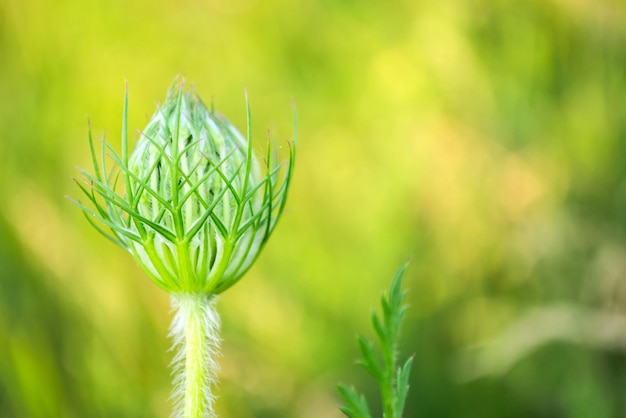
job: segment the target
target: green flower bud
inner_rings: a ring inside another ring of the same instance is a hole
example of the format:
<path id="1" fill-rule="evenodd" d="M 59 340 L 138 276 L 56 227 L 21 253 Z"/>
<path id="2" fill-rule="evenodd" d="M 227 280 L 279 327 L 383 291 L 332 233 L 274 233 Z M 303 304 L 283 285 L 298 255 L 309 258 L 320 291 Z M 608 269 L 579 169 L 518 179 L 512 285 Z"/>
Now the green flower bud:
<path id="1" fill-rule="evenodd" d="M 250 136 L 250 112 L 246 96 L 248 138 L 244 138 L 227 119 L 207 107 L 196 93 L 185 88 L 183 83 L 176 83 L 170 88 L 165 101 L 157 110 L 142 133 L 131 156 L 128 152 L 128 94 L 125 98 L 121 157 L 103 140 L 101 158 L 97 158 L 91 134 L 89 138 L 96 175 L 92 175 L 81 169 L 87 184 L 77 182 L 96 209 L 91 209 L 76 201 L 95 227 L 109 238 L 129 251 L 153 281 L 168 292 L 219 294 L 237 282 L 253 263 L 273 230 L 284 207 L 295 161 L 295 147 L 290 146 L 290 157 L 286 166 L 278 162 L 276 149 L 269 144 L 263 164 L 255 157 Z M 105 166 L 105 154 L 110 156 L 116 167 L 111 171 Z M 118 193 L 118 183 L 123 183 L 124 193 Z"/>

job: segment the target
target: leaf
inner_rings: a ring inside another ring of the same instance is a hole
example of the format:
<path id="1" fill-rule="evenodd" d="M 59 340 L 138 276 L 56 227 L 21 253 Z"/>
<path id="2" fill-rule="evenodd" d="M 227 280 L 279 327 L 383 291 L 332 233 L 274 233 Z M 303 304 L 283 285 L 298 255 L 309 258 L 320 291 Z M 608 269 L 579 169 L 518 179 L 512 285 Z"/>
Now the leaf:
<path id="1" fill-rule="evenodd" d="M 395 401 L 395 418 L 401 418 L 409 388 L 409 380 L 411 369 L 412 363 L 414 358 L 412 355 L 405 363 L 402 368 L 398 368 L 396 379 L 397 383 Z"/>
<path id="2" fill-rule="evenodd" d="M 359 345 L 363 358 L 357 360 L 357 364 L 361 365 L 373 377 L 377 380 L 381 380 L 383 377 L 383 373 L 382 366 L 379 361 L 377 357 L 373 342 L 359 335 L 358 340 Z"/>
<path id="3" fill-rule="evenodd" d="M 379 342 L 379 351 L 376 351 L 375 343 L 360 336 L 358 342 L 362 357 L 356 361 L 377 381 L 381 392 L 384 418 L 402 418 L 403 411 L 409 388 L 409 379 L 413 358 L 409 358 L 402 367 L 397 367 L 397 358 L 399 330 L 407 307 L 403 303 L 406 292 L 402 290 L 402 277 L 407 267 L 407 263 L 398 270 L 393 279 L 387 295 L 383 293 L 381 300 L 382 320 L 378 313 L 372 313 L 371 322 Z M 350 418 L 361 418 L 370 414 L 364 396 L 358 396 L 354 389 L 340 385 L 339 390 L 346 404 L 340 410 Z"/>
<path id="4" fill-rule="evenodd" d="M 371 418 L 371 416 L 367 402 L 363 396 L 358 395 L 353 387 L 348 387 L 343 384 L 338 385 L 338 389 L 346 405 L 340 408 L 343 413 L 350 418 Z"/>
<path id="5" fill-rule="evenodd" d="M 379 316 L 375 313 L 373 313 L 371 319 L 372 324 L 375 331 L 379 339 L 379 340 L 383 346 L 388 342 L 388 336 L 387 334 L 388 330 L 383 324 L 380 320 Z"/>

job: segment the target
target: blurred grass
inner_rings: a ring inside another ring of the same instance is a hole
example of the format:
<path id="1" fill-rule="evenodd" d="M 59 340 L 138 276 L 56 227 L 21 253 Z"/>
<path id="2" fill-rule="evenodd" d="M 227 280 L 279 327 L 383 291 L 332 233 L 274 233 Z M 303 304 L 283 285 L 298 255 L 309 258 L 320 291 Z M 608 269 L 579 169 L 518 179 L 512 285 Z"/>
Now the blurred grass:
<path id="1" fill-rule="evenodd" d="M 374 384 L 350 362 L 357 355 L 354 334 L 368 330 L 367 315 L 396 269 L 408 256 L 414 258 L 406 279 L 411 307 L 405 330 L 404 353 L 417 352 L 406 415 L 440 417 L 617 417 L 626 415 L 626 326 L 626 216 L 626 77 L 626 7 L 620 1 L 556 0 L 514 3 L 497 0 L 431 2 L 240 0 L 131 1 L 5 0 L 0 3 L 0 191 L 0 417 L 168 417 L 169 300 L 146 279 L 128 256 L 97 235 L 63 196 L 77 194 L 71 181 L 77 165 L 89 167 L 85 120 L 89 115 L 95 132 L 118 146 L 124 79 L 130 86 L 130 126 L 141 130 L 176 73 L 183 73 L 205 97 L 214 96 L 217 108 L 239 126 L 244 127 L 243 87 L 250 92 L 255 136 L 262 145 L 268 128 L 285 140 L 291 137 L 290 99 L 295 99 L 300 119 L 300 157 L 287 211 L 264 254 L 246 278 L 221 298 L 224 345 L 218 410 L 223 417 L 338 417 L 336 381 L 358 381 L 365 392 L 374 394 Z"/>

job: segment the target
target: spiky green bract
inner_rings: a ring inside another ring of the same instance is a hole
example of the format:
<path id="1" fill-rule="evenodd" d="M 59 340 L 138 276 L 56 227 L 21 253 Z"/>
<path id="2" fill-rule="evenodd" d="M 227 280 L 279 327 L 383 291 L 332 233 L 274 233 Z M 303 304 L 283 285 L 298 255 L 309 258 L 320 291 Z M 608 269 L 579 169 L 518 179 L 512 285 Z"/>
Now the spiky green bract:
<path id="1" fill-rule="evenodd" d="M 175 82 L 167 94 L 165 101 L 157 110 L 140 136 L 133 152 L 129 154 L 128 135 L 128 90 L 125 94 L 121 156 L 105 140 L 97 151 L 90 132 L 89 139 L 95 175 L 82 170 L 83 180 L 77 183 L 93 207 L 77 202 L 93 225 L 112 241 L 128 250 L 155 283 L 172 294 L 183 293 L 219 294 L 237 282 L 257 257 L 273 230 L 284 207 L 295 161 L 295 146 L 290 144 L 289 159 L 286 165 L 278 161 L 276 147 L 269 142 L 263 164 L 256 157 L 252 147 L 250 111 L 246 94 L 246 104 L 248 135 L 245 139 L 226 118 L 207 108 L 199 96 L 181 82 Z M 113 167 L 108 169 L 106 156 L 112 161 Z"/>
<path id="2" fill-rule="evenodd" d="M 401 289 L 402 279 L 408 265 L 404 264 L 397 272 L 390 287 L 388 297 L 384 293 L 381 299 L 382 313 L 382 320 L 377 313 L 372 313 L 372 323 L 380 346 L 378 351 L 373 342 L 361 336 L 357 337 L 362 358 L 356 361 L 379 383 L 383 404 L 383 418 L 401 418 L 403 411 L 409 387 L 409 378 L 413 357 L 409 358 L 400 368 L 398 364 L 398 345 L 400 328 L 407 306 L 402 303 L 406 292 Z M 372 416 L 365 398 L 357 393 L 354 388 L 343 385 L 339 385 L 338 389 L 345 403 L 340 409 L 345 415 L 351 418 L 371 418 Z"/>

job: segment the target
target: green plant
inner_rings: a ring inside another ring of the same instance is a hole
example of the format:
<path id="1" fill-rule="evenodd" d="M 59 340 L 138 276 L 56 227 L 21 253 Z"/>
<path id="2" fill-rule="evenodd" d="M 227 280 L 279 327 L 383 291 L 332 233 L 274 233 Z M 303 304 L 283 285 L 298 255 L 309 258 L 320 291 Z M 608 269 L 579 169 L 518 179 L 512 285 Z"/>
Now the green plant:
<path id="1" fill-rule="evenodd" d="M 381 296 L 382 319 L 374 312 L 371 317 L 373 326 L 380 346 L 378 353 L 373 341 L 365 339 L 362 335 L 357 338 L 362 357 L 356 361 L 377 381 L 380 388 L 383 406 L 383 418 L 401 418 L 409 388 L 409 379 L 413 358 L 412 356 L 399 368 L 398 363 L 398 345 L 400 328 L 407 306 L 403 304 L 405 293 L 401 287 L 402 279 L 408 264 L 404 264 L 397 272 L 390 287 L 388 296 Z M 365 397 L 358 394 L 354 388 L 339 384 L 338 389 L 345 403 L 341 409 L 344 414 L 351 418 L 372 418 L 371 413 Z"/>
<path id="2" fill-rule="evenodd" d="M 295 162 L 295 141 L 290 146 L 288 164 L 279 163 L 276 147 L 269 141 L 263 165 L 253 153 L 250 109 L 246 94 L 247 138 L 243 137 L 227 119 L 205 105 L 199 96 L 180 81 L 171 86 L 165 99 L 141 134 L 133 152 L 129 155 L 128 120 L 128 88 L 125 93 L 120 155 L 104 140 L 97 152 L 90 130 L 89 141 L 95 175 L 81 169 L 82 178 L 76 182 L 92 206 L 75 201 L 95 228 L 113 242 L 129 251 L 148 276 L 160 287 L 170 294 L 176 312 L 170 329 L 174 344 L 179 350 L 173 362 L 176 371 L 174 397 L 177 402 L 177 415 L 186 418 L 214 417 L 211 386 L 215 384 L 216 354 L 219 349 L 219 316 L 215 308 L 216 296 L 234 285 L 250 267 L 267 241 L 284 209 Z"/>

